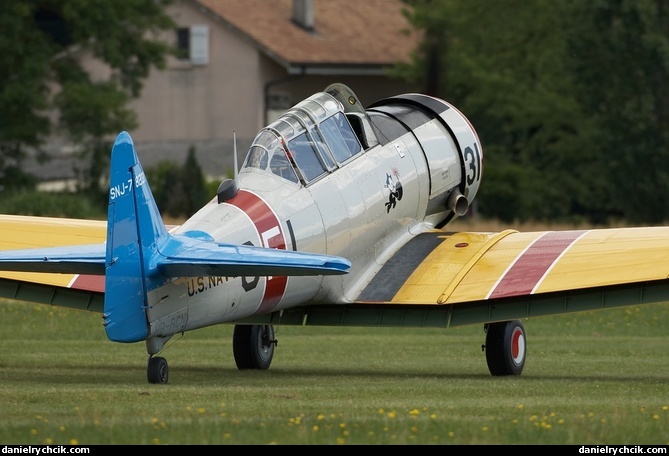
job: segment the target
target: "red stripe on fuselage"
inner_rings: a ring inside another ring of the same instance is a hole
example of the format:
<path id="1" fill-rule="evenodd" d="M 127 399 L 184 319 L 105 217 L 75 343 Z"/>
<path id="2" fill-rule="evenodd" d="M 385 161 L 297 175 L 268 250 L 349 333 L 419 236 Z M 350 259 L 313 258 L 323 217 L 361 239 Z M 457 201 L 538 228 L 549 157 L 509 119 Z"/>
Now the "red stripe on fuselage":
<path id="1" fill-rule="evenodd" d="M 489 298 L 499 298 L 527 294 L 531 293 L 544 277 L 546 273 L 563 253 L 571 246 L 576 239 L 583 235 L 587 231 L 579 230 L 572 231 L 548 232 L 537 239 L 534 243 L 518 256 L 489 294 Z"/>
<path id="2" fill-rule="evenodd" d="M 286 246 L 285 237 L 279 220 L 272 210 L 260 197 L 246 190 L 239 190 L 236 196 L 225 202 L 237 207 L 245 213 L 250 219 L 254 225 L 263 247 L 285 250 Z M 274 309 L 279 303 L 285 292 L 287 284 L 287 276 L 268 276 L 266 279 L 266 287 L 257 313 L 265 313 Z"/>

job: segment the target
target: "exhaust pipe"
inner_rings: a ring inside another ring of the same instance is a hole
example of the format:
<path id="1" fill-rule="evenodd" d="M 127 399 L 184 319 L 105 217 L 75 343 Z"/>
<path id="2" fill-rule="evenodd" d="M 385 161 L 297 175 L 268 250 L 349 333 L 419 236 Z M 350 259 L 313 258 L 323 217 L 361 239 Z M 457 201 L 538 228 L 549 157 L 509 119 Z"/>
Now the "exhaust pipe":
<path id="1" fill-rule="evenodd" d="M 459 217 L 463 216 L 467 213 L 469 206 L 467 199 L 462 194 L 458 188 L 454 188 L 449 196 L 447 200 L 447 206 L 453 213 Z"/>

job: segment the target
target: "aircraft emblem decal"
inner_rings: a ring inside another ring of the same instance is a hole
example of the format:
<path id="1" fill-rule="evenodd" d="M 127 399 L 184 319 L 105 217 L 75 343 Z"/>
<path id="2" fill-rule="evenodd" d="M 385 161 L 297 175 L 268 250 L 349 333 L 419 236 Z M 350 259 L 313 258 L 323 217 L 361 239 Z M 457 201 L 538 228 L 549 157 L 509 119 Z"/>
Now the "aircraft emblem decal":
<path id="1" fill-rule="evenodd" d="M 401 201 L 403 194 L 403 188 L 401 183 L 399 179 L 399 171 L 393 167 L 392 174 L 386 173 L 386 184 L 383 186 L 390 191 L 389 195 L 388 200 L 385 204 L 388 214 L 391 208 L 395 208 L 397 201 Z M 395 178 L 396 182 L 393 181 L 393 175 Z"/>
<path id="2" fill-rule="evenodd" d="M 276 215 L 268 205 L 258 196 L 250 191 L 240 190 L 236 196 L 225 202 L 240 209 L 247 215 L 254 225 L 263 247 L 286 250 L 286 244 L 285 237 L 279 220 Z M 266 279 L 266 287 L 259 307 L 255 314 L 260 314 L 271 311 L 278 305 L 285 292 L 288 278 L 285 276 L 268 276 Z"/>
<path id="3" fill-rule="evenodd" d="M 550 232 L 545 233 L 518 255 L 493 287 L 486 299 L 506 297 L 533 293 L 557 262 L 577 240 L 585 234 L 588 230 L 571 230 L 573 231 Z"/>

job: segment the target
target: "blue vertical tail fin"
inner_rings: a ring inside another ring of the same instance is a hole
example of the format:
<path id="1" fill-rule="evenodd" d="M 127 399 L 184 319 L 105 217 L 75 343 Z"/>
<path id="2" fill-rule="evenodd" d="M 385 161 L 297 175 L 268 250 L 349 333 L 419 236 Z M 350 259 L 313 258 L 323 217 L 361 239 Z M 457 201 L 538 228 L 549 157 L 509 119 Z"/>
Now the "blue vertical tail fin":
<path id="1" fill-rule="evenodd" d="M 103 315 L 106 334 L 110 340 L 120 342 L 134 342 L 145 340 L 150 332 L 146 315 L 147 301 L 147 292 L 157 286 L 163 279 L 151 271 L 150 259 L 160 239 L 169 236 L 139 160 L 135 151 L 133 142 L 128 132 L 121 132 L 113 145 L 111 156 L 106 255 L 104 314 Z"/>

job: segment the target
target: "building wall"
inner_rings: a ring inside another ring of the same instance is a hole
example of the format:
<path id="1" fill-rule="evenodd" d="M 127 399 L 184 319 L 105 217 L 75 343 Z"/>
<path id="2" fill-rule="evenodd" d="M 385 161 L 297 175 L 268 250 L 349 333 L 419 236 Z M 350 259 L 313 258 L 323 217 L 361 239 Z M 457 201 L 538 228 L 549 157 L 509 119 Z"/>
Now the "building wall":
<path id="1" fill-rule="evenodd" d="M 131 107 L 137 112 L 139 127 L 129 130 L 145 169 L 166 160 L 182 164 L 190 148 L 195 147 L 197 159 L 206 175 L 217 180 L 234 173 L 235 138 L 239 165 L 242 161 L 256 133 L 271 120 L 265 113 L 265 97 L 271 94 L 278 95 L 288 102 L 287 108 L 334 82 L 341 82 L 349 85 L 366 105 L 385 97 L 414 90 L 405 83 L 380 76 L 338 76 L 288 75 L 285 69 L 254 47 L 253 43 L 221 21 L 206 14 L 189 1 L 178 1 L 168 9 L 178 26 L 206 25 L 208 29 L 208 64 L 196 65 L 170 56 L 165 70 L 153 70 L 144 83 L 140 98 L 132 102 Z M 47 180 L 65 178 L 72 175 L 74 156 L 66 143 L 54 139 L 53 144 L 55 159 L 44 165 L 29 163 L 29 171 Z M 79 56 L 94 77 L 105 79 L 109 76 L 109 69 L 85 53 Z M 171 43 L 176 43 L 176 30 L 164 34 L 164 39 Z"/>

